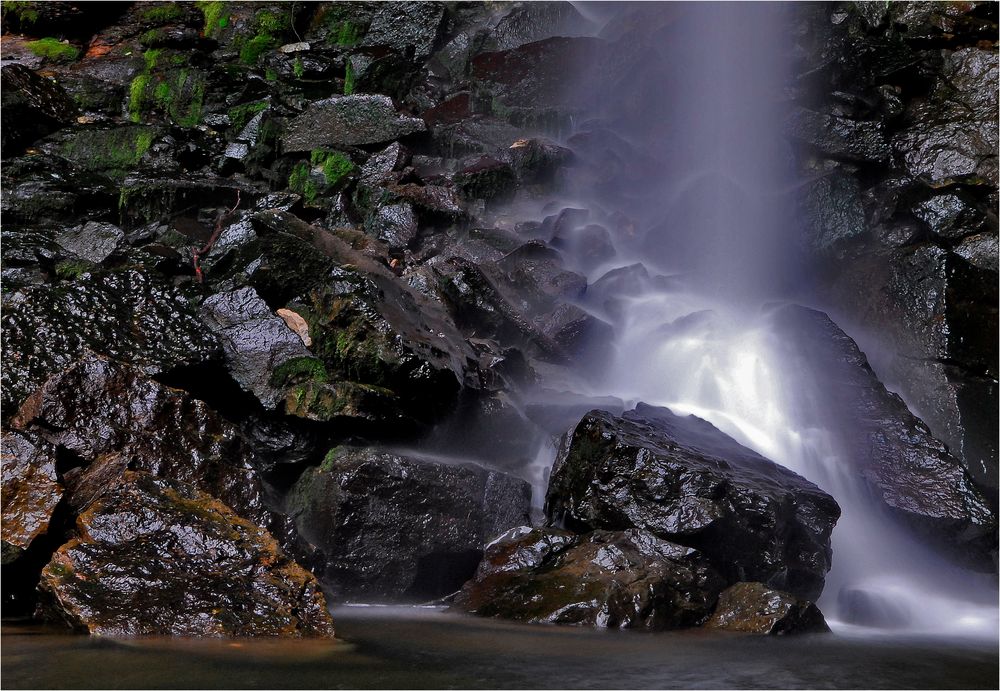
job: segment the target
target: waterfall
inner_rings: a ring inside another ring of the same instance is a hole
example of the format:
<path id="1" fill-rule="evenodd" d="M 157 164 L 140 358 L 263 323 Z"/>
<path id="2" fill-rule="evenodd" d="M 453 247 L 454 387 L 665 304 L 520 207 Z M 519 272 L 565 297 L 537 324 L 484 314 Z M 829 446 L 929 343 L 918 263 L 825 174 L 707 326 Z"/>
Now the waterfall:
<path id="1" fill-rule="evenodd" d="M 844 514 L 833 535 L 833 568 L 819 604 L 833 624 L 853 631 L 848 622 L 879 629 L 995 635 L 998 622 L 994 588 L 985 580 L 949 566 L 890 520 L 873 502 L 845 454 L 847 430 L 836 428 L 822 413 L 828 406 L 819 376 L 795 357 L 794 334 L 780 333 L 771 322 L 766 304 L 775 300 L 810 302 L 809 277 L 797 243 L 801 225 L 796 216 L 793 154 L 781 134 L 789 72 L 788 7 L 773 3 L 698 3 L 583 5 L 577 8 L 601 27 L 598 33 L 622 51 L 638 51 L 641 68 L 610 84 L 588 73 L 573 87 L 593 93 L 591 118 L 580 117 L 580 131 L 599 132 L 609 142 L 608 129 L 654 172 L 595 185 L 589 178 L 570 186 L 573 205 L 589 208 L 591 218 L 610 226 L 617 210 L 635 220 L 639 231 L 611 232 L 616 255 L 594 266 L 569 242 L 567 263 L 586 274 L 592 293 L 582 306 L 614 326 L 614 356 L 604 375 L 591 379 L 586 395 L 619 397 L 629 407 L 640 401 L 704 418 L 743 444 L 811 480 L 836 498 Z"/>

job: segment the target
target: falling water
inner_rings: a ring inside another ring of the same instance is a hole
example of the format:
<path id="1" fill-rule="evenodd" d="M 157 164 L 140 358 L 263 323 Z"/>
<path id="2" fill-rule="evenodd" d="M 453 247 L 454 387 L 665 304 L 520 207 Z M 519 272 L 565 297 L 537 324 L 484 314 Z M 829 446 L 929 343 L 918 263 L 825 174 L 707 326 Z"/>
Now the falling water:
<path id="1" fill-rule="evenodd" d="M 586 273 L 593 290 L 583 307 L 615 326 L 615 355 L 603 377 L 592 378 L 585 394 L 617 396 L 630 406 L 640 401 L 705 418 L 735 439 L 818 484 L 837 499 L 844 514 L 833 535 L 834 564 L 820 604 L 831 620 L 921 631 L 996 635 L 995 590 L 968 574 L 948 567 L 878 510 L 850 468 L 843 431 L 830 426 L 819 375 L 795 358 L 794 334 L 780 333 L 771 322 L 767 303 L 774 300 L 808 301 L 809 284 L 796 249 L 795 179 L 791 152 L 781 135 L 789 59 L 782 51 L 790 45 L 786 7 L 777 3 L 587 5 L 577 7 L 600 27 L 599 35 L 633 51 L 639 41 L 642 68 L 615 83 L 602 84 L 590 73 L 576 88 L 594 91 L 593 120 L 582 119 L 581 130 L 612 132 L 657 167 L 620 185 L 578 183 L 574 205 L 588 207 L 592 220 L 611 220 L 615 209 L 623 211 L 639 226 L 613 235 L 616 255 L 595 267 L 570 251 L 569 264 Z"/>

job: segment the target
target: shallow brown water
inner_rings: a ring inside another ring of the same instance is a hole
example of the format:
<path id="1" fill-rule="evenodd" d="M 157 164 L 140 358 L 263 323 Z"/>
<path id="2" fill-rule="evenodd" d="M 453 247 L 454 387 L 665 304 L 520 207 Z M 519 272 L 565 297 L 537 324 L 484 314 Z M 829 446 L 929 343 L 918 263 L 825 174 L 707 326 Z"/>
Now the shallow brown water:
<path id="1" fill-rule="evenodd" d="M 767 639 L 702 632 L 656 634 L 523 625 L 482 620 L 429 609 L 354 607 L 335 610 L 339 639 L 334 642 L 254 640 L 237 641 L 157 639 L 115 640 L 56 634 L 36 628 L 4 626 L 2 641 L 2 688 L 677 688 L 998 688 L 997 640 L 902 638 L 889 635 L 844 633 L 783 639 Z"/>

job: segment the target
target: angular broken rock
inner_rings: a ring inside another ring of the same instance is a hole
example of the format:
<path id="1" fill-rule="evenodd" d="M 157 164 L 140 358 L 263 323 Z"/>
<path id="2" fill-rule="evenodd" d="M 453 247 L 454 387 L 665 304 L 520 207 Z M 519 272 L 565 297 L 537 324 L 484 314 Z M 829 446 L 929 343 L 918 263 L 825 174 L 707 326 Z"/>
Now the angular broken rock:
<path id="1" fill-rule="evenodd" d="M 734 441 L 709 423 L 694 416 L 678 417 L 666 409 L 641 404 L 619 417 L 603 411 L 590 411 L 564 440 L 551 475 L 545 509 L 549 521 L 576 531 L 643 529 L 661 538 L 700 550 L 729 583 L 753 578 L 808 599 L 819 596 L 831 563 L 830 535 L 841 511 L 834 499 L 810 482 Z"/>
<path id="2" fill-rule="evenodd" d="M 246 287 L 230 292 L 213 295 L 203 302 L 200 313 L 202 317 L 223 344 L 227 366 L 232 376 L 243 389 L 251 393 L 267 408 L 273 409 L 284 397 L 285 391 L 271 385 L 272 374 L 283 363 L 293 359 L 310 355 L 299 333 L 293 330 L 283 316 L 276 316 L 253 288 Z M 308 337 L 308 325 L 296 314 L 298 318 Z"/>
<path id="3" fill-rule="evenodd" d="M 387 142 L 412 133 L 423 131 L 427 128 L 421 119 L 398 114 L 387 95 L 359 95 L 337 96 L 312 103 L 304 112 L 292 120 L 281 141 L 284 152 L 309 151 L 326 147 L 367 145 Z"/>
<path id="4" fill-rule="evenodd" d="M 56 473 L 56 447 L 32 433 L 17 431 L 9 431 L 2 436 L 0 462 L 2 466 L 2 522 L 3 564 L 11 561 L 27 548 L 37 536 L 46 532 L 56 506 L 62 497 L 63 491 Z"/>
<path id="5" fill-rule="evenodd" d="M 521 527 L 511 531 L 489 545 L 477 573 L 454 599 L 454 606 L 479 615 L 531 622 L 586 625 L 609 628 L 673 629 L 701 624 L 708 616 L 725 582 L 699 551 L 660 539 L 645 530 L 596 531 L 581 536 L 557 529 Z"/>
<path id="6" fill-rule="evenodd" d="M 121 484 L 78 517 L 79 537 L 62 546 L 41 573 L 39 614 L 48 620 L 66 623 L 75 630 L 100 635 L 275 636 L 294 637 L 333 636 L 333 626 L 324 597 L 314 577 L 284 555 L 269 533 L 236 515 L 221 502 L 187 484 L 136 472 L 127 472 Z"/>
<path id="7" fill-rule="evenodd" d="M 237 428 L 206 405 L 181 391 L 161 385 L 133 367 L 90 355 L 53 377 L 28 398 L 13 422 L 15 426 L 36 433 L 47 441 L 71 451 L 82 463 L 65 474 L 71 507 L 80 512 L 121 480 L 126 467 L 189 483 L 221 499 L 242 517 L 266 527 L 271 515 L 264 503 L 263 485 L 254 467 L 255 455 L 241 439 Z"/>
<path id="8" fill-rule="evenodd" d="M 497 535 L 529 520 L 530 486 L 522 480 L 471 464 L 434 462 L 374 449 L 340 447 L 331 451 L 320 467 L 305 471 L 286 499 L 286 512 L 294 518 L 299 535 L 323 553 L 323 563 L 314 569 L 324 586 L 341 597 L 364 601 L 373 599 L 426 600 L 452 593 L 474 573 L 485 544 Z"/>
<path id="9" fill-rule="evenodd" d="M 821 612 L 814 603 L 799 599 L 789 594 L 768 588 L 763 584 L 755 582 L 740 582 L 722 592 L 712 617 L 705 623 L 705 627 L 748 633 L 771 635 L 780 635 L 829 632 L 829 628 Z"/>

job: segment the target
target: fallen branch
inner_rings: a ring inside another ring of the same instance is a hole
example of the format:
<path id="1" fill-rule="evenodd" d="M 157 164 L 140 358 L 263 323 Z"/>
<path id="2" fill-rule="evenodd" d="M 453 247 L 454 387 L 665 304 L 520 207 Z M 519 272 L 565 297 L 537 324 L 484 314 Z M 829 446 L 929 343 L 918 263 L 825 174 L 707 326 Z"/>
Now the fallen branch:
<path id="1" fill-rule="evenodd" d="M 199 283 L 203 283 L 203 273 L 200 264 L 200 257 L 210 251 L 220 236 L 223 228 L 223 224 L 238 208 L 240 204 L 240 190 L 237 188 L 237 197 L 235 205 L 229 211 L 222 214 L 217 220 L 214 231 L 206 243 L 202 248 L 194 250 L 192 260 L 196 278 Z"/>

